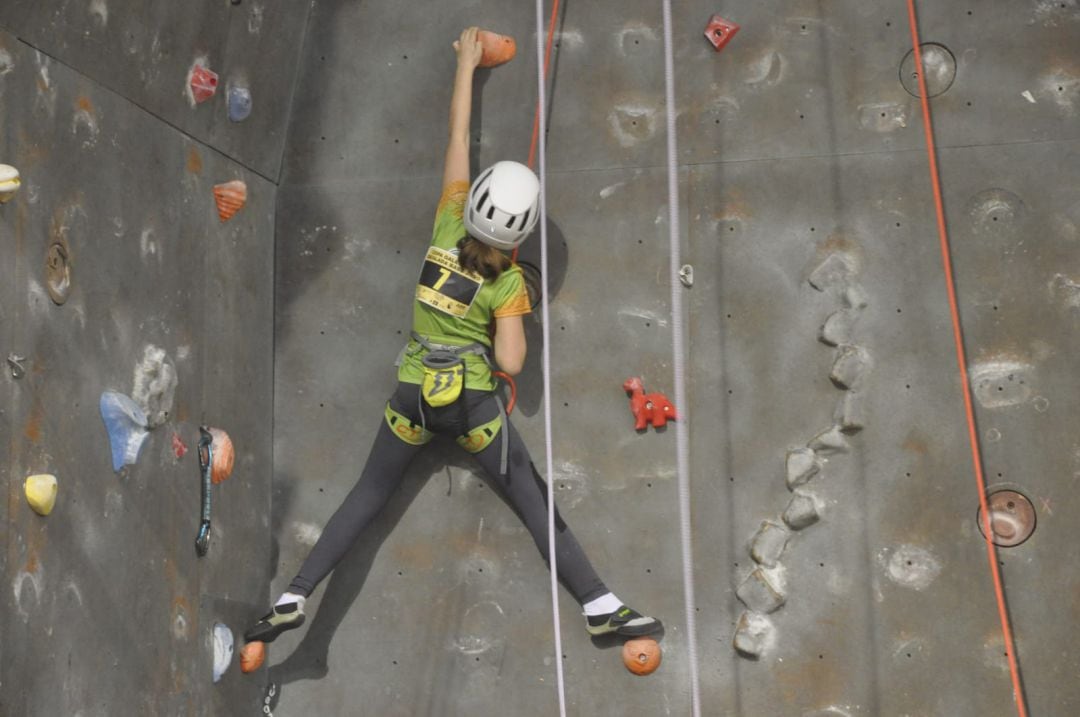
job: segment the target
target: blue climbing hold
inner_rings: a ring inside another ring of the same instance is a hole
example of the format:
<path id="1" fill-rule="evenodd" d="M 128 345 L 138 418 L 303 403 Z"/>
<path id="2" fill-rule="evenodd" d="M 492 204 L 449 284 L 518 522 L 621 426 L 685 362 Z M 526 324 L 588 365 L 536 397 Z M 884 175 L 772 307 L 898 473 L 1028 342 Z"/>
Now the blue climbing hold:
<path id="1" fill-rule="evenodd" d="M 238 86 L 229 89 L 228 94 L 228 115 L 230 120 L 234 122 L 240 122 L 246 119 L 250 114 L 252 110 L 252 98 L 249 88 Z"/>
<path id="2" fill-rule="evenodd" d="M 124 465 L 133 465 L 137 460 L 141 448 L 148 434 L 148 421 L 143 411 L 134 400 L 127 396 L 116 392 L 103 392 L 100 401 L 100 411 L 107 430 L 110 442 L 114 471 L 119 471 Z"/>

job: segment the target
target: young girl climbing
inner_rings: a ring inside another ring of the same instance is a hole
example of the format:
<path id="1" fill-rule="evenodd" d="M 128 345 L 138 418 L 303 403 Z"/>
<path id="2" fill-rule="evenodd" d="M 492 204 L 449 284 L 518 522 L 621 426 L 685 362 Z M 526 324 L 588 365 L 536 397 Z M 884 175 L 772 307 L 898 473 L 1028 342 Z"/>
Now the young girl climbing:
<path id="1" fill-rule="evenodd" d="M 539 183 L 534 173 L 521 163 L 501 161 L 486 170 L 469 186 L 469 133 L 473 76 L 482 54 L 475 27 L 465 29 L 453 46 L 457 54 L 457 69 L 450 111 L 450 137 L 446 155 L 442 194 L 436 213 L 432 242 L 427 251 L 415 293 L 412 337 L 400 356 L 397 388 L 387 404 L 370 455 L 358 481 L 329 521 L 298 573 L 270 611 L 245 633 L 246 640 L 270 642 L 283 632 L 304 624 L 304 601 L 332 570 L 398 486 L 408 464 L 436 433 L 450 435 L 477 459 L 521 517 L 546 561 L 549 549 L 546 487 L 496 393 L 493 364 L 512 376 L 521 371 L 527 350 L 522 317 L 531 311 L 521 271 L 504 252 L 517 248 L 533 229 L 538 219 Z M 557 571 L 562 582 L 583 607 L 588 633 L 636 636 L 659 632 L 661 623 L 626 606 L 602 583 L 570 529 L 556 513 Z M 494 319 L 494 341 L 488 335 Z"/>

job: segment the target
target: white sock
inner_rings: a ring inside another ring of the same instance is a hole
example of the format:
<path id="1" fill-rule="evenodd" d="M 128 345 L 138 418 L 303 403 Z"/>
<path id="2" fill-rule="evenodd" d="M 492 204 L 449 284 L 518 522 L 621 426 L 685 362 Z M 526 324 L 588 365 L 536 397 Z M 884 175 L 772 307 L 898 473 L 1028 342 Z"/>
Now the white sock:
<path id="1" fill-rule="evenodd" d="M 619 609 L 623 604 L 613 593 L 609 592 L 606 594 L 587 603 L 583 607 L 586 616 L 598 616 L 612 613 Z"/>
<path id="2" fill-rule="evenodd" d="M 277 601 L 273 607 L 277 607 L 285 604 L 294 603 L 298 604 L 300 611 L 303 611 L 304 603 L 306 598 L 303 596 L 285 591 Z"/>

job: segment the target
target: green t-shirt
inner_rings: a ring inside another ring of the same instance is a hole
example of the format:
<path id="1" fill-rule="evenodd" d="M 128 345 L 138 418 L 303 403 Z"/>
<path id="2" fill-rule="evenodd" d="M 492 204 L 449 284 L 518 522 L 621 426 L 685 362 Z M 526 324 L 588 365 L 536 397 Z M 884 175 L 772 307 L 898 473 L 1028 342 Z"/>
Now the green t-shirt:
<path id="1" fill-rule="evenodd" d="M 414 302 L 413 330 L 431 343 L 458 346 L 479 342 L 490 348 L 489 328 L 494 317 L 516 316 L 530 313 L 531 309 L 520 268 L 515 264 L 493 281 L 463 270 L 457 260 L 457 244 L 466 234 L 462 218 L 469 187 L 468 181 L 451 182 L 445 188 L 437 209 L 431 245 L 428 250 L 417 286 Z M 410 341 L 402 357 L 398 375 L 399 381 L 420 384 L 423 378 L 422 349 L 416 341 Z M 469 389 L 492 390 L 496 384 L 490 369 L 480 356 L 467 354 L 465 385 Z"/>

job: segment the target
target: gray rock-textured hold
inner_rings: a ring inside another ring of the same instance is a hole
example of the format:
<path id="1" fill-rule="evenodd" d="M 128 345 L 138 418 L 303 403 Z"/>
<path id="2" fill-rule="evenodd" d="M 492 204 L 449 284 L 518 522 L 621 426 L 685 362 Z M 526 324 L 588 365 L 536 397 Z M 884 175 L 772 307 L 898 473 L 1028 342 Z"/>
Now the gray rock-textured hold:
<path id="1" fill-rule="evenodd" d="M 849 445 L 845 436 L 841 430 L 841 427 L 835 425 L 815 436 L 808 444 L 808 447 L 812 449 L 819 455 L 831 455 L 839 453 L 846 453 L 849 449 Z"/>
<path id="2" fill-rule="evenodd" d="M 816 290 L 823 291 L 833 286 L 842 286 L 846 284 L 849 277 L 854 273 L 855 267 L 854 262 L 848 255 L 841 253 L 831 253 L 813 271 L 809 277 L 809 282 Z"/>
<path id="3" fill-rule="evenodd" d="M 775 635 L 775 629 L 770 619 L 764 615 L 746 610 L 739 619 L 733 641 L 733 645 L 737 652 L 743 656 L 755 659 L 760 658 L 774 641 Z"/>
<path id="4" fill-rule="evenodd" d="M 843 298 L 844 304 L 847 308 L 859 310 L 866 308 L 869 304 L 867 295 L 863 288 L 857 283 L 849 283 L 844 291 Z"/>
<path id="5" fill-rule="evenodd" d="M 746 578 L 736 591 L 737 596 L 749 609 L 762 613 L 771 613 L 778 609 L 784 604 L 786 597 L 780 589 L 769 577 L 764 569 L 758 567 Z"/>
<path id="6" fill-rule="evenodd" d="M 806 483 L 820 472 L 821 464 L 814 450 L 805 447 L 794 449 L 788 452 L 786 460 L 786 483 L 789 490 Z"/>
<path id="7" fill-rule="evenodd" d="M 833 346 L 851 344 L 855 324 L 859 314 L 854 310 L 849 308 L 836 311 L 827 318 L 819 333 L 819 340 L 828 345 Z"/>
<path id="8" fill-rule="evenodd" d="M 134 374 L 134 389 L 131 397 L 145 412 L 149 427 L 153 428 L 167 422 L 173 403 L 177 382 L 177 375 L 172 363 L 164 350 L 153 345 L 146 345 L 141 362 L 136 366 Z"/>
<path id="9" fill-rule="evenodd" d="M 863 395 L 855 390 L 844 393 L 838 403 L 834 415 L 834 419 L 843 433 L 850 434 L 857 433 L 865 427 L 865 413 Z"/>
<path id="10" fill-rule="evenodd" d="M 801 530 L 820 521 L 820 512 L 816 498 L 812 494 L 797 490 L 792 497 L 782 516 L 783 522 L 793 530 Z"/>
<path id="11" fill-rule="evenodd" d="M 770 568 L 775 567 L 784 550 L 790 534 L 786 527 L 773 521 L 765 520 L 761 525 L 751 542 L 750 555 L 757 563 Z"/>
<path id="12" fill-rule="evenodd" d="M 830 379 L 840 388 L 847 390 L 858 388 L 870 366 L 870 354 L 866 349 L 856 346 L 842 346 L 838 352 L 830 374 Z"/>

